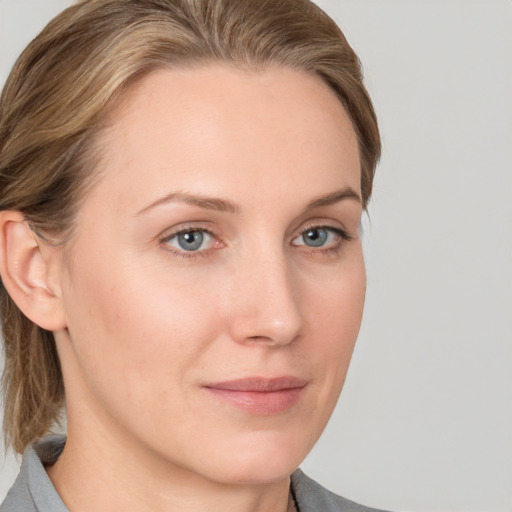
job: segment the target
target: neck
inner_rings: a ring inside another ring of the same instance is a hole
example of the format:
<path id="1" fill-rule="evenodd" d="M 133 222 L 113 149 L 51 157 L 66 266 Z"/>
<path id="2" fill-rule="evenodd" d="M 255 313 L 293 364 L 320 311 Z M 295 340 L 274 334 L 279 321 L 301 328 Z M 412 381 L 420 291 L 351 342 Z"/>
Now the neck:
<path id="1" fill-rule="evenodd" d="M 71 421 L 68 426 L 68 440 L 62 454 L 57 462 L 46 471 L 64 502 L 69 509 L 84 512 L 100 512 L 114 510 L 123 510 L 127 512 L 195 512 L 204 511 L 213 512 L 229 510 L 239 512 L 284 512 L 288 511 L 289 478 L 267 483 L 239 483 L 217 482 L 196 474 L 185 468 L 177 467 L 155 454 L 147 454 L 140 448 L 95 426 L 76 432 Z M 80 431 L 89 433 L 86 440 Z M 97 434 L 91 438 L 90 432 Z"/>

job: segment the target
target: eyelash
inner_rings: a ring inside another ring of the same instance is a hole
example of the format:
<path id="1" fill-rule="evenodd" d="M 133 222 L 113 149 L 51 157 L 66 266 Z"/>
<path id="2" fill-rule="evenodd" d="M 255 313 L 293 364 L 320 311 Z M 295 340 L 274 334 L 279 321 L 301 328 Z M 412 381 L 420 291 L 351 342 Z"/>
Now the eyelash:
<path id="1" fill-rule="evenodd" d="M 208 229 L 200 226 L 190 226 L 188 227 L 183 227 L 176 231 L 161 237 L 159 241 L 160 245 L 165 247 L 166 250 L 172 253 L 175 257 L 188 260 L 198 258 L 207 257 L 214 248 L 192 251 L 180 250 L 168 245 L 169 241 L 181 235 L 189 233 L 205 233 L 214 240 L 218 237 Z M 329 255 L 338 255 L 343 249 L 345 244 L 342 242 L 350 242 L 355 238 L 346 231 L 340 228 L 321 224 L 316 224 L 308 226 L 295 236 L 293 240 L 305 235 L 308 231 L 315 230 L 324 230 L 337 236 L 340 240 L 335 246 L 324 248 L 320 247 L 316 248 L 305 244 L 291 244 L 295 247 L 306 247 L 306 252 L 311 253 Z"/>
<path id="2" fill-rule="evenodd" d="M 338 227 L 329 226 L 324 224 L 314 224 L 309 226 L 308 226 L 299 233 L 294 239 L 302 236 L 309 231 L 316 230 L 324 230 L 337 236 L 340 240 L 333 247 L 317 248 L 301 244 L 302 247 L 306 247 L 307 252 L 316 254 L 321 253 L 322 255 L 333 256 L 339 255 L 345 247 L 345 242 L 350 242 L 355 238 L 345 230 Z"/>

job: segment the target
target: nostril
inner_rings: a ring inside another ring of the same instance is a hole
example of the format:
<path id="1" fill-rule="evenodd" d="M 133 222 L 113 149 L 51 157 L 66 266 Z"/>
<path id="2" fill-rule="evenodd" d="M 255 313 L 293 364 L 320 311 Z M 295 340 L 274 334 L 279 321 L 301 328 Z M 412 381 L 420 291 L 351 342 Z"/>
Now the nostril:
<path id="1" fill-rule="evenodd" d="M 271 338 L 267 336 L 251 336 L 247 338 L 248 341 L 252 341 L 256 342 L 267 343 L 272 341 L 272 338 Z"/>

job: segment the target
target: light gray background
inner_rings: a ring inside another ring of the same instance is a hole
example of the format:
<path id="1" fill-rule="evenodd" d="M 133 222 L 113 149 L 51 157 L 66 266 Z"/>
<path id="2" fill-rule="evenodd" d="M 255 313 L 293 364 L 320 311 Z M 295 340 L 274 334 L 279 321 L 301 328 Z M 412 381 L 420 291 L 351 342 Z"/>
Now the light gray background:
<path id="1" fill-rule="evenodd" d="M 382 128 L 384 151 L 377 177 L 370 222 L 365 222 L 368 288 L 365 320 L 344 392 L 325 434 L 304 464 L 306 471 L 329 488 L 356 501 L 397 511 L 426 512 L 512 511 L 512 37 L 512 1 L 503 0 L 317 0 L 335 18 L 362 59 Z M 4 81 L 16 56 L 51 16 L 70 3 L 66 0 L 0 0 L 0 84 Z M 0 501 L 16 474 L 15 460 L 0 456 Z"/>

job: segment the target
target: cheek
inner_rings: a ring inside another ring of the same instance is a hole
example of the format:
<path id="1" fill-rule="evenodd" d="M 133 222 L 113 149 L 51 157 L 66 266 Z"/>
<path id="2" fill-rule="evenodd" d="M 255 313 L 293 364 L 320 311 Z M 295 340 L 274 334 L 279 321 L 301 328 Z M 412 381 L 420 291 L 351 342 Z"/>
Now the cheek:
<path id="1" fill-rule="evenodd" d="M 183 385 L 183 379 L 189 369 L 199 364 L 207 347 L 218 331 L 218 320 L 211 310 L 214 301 L 208 300 L 207 294 L 196 293 L 178 279 L 171 279 L 169 273 L 158 272 L 119 257 L 114 265 L 107 265 L 104 259 L 77 259 L 75 268 L 80 268 L 80 272 L 74 272 L 72 285 L 68 287 L 67 299 L 68 327 L 76 358 L 88 387 L 94 390 L 95 395 L 123 404 L 125 399 L 137 401 L 151 400 L 151 396 L 162 398 L 167 391 Z"/>
<path id="2" fill-rule="evenodd" d="M 359 330 L 363 312 L 366 287 L 366 276 L 364 262 L 361 251 L 354 251 L 350 258 L 317 279 L 318 285 L 308 281 L 305 292 L 310 299 L 305 309 L 310 323 L 319 329 L 328 331 L 333 334 L 325 339 L 332 341 L 334 346 L 339 346 L 339 342 L 354 342 Z"/>
<path id="3" fill-rule="evenodd" d="M 315 348 L 305 347 L 304 351 L 319 369 L 316 375 L 321 375 L 325 399 L 335 402 L 343 385 L 360 327 L 363 313 L 366 285 L 366 276 L 363 258 L 361 254 L 350 262 L 331 274 L 330 279 L 323 280 L 324 285 L 320 287 L 310 287 L 308 293 L 310 298 L 306 307 L 308 322 L 309 338 L 316 340 Z"/>

